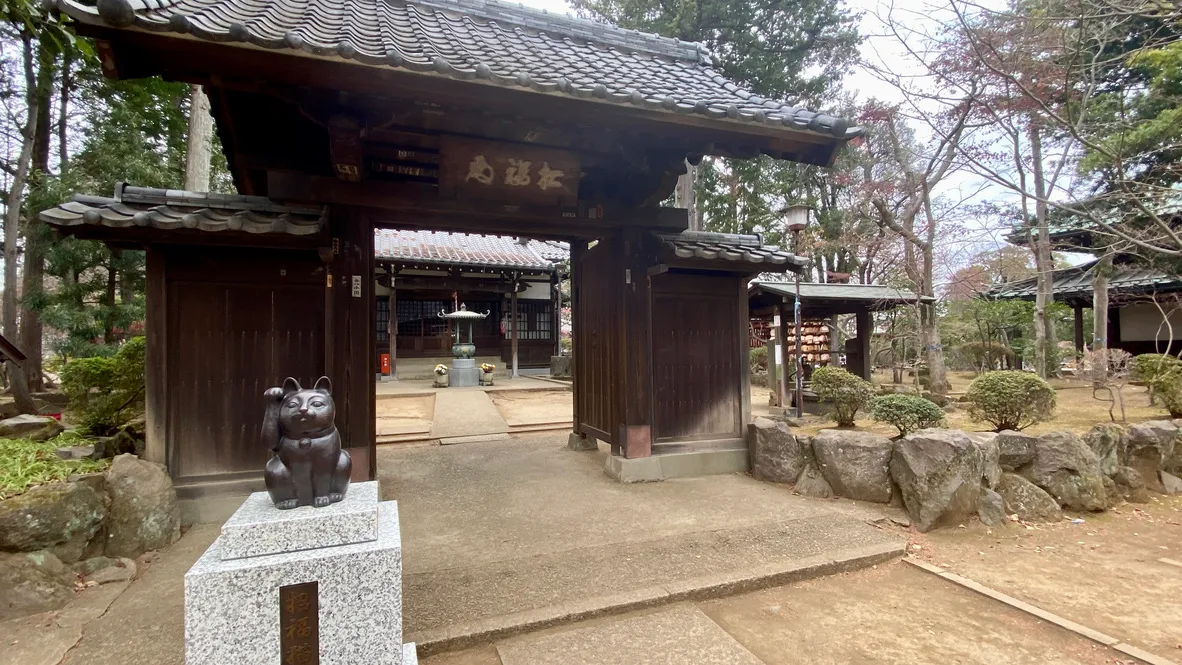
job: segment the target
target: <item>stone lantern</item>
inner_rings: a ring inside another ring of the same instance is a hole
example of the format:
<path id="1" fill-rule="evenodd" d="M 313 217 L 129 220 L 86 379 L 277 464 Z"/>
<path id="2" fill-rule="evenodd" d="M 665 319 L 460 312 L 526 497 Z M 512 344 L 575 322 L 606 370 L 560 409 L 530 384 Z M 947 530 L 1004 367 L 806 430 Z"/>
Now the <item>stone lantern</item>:
<path id="1" fill-rule="evenodd" d="M 454 341 L 452 347 L 453 359 L 450 370 L 450 386 L 457 387 L 474 387 L 479 385 L 481 371 L 476 365 L 475 359 L 476 348 L 474 342 L 473 326 L 475 321 L 486 319 L 490 312 L 481 313 L 467 310 L 465 304 L 461 304 L 458 310 L 448 313 L 440 312 L 439 317 L 447 320 L 454 321 Z M 463 334 L 465 327 L 467 332 L 467 342 L 463 342 Z"/>

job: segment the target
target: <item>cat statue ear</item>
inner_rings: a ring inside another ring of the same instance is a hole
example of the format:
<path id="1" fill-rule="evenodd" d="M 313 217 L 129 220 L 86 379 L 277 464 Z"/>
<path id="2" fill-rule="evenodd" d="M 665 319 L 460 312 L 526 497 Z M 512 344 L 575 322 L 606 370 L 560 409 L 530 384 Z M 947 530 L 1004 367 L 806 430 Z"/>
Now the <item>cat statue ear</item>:
<path id="1" fill-rule="evenodd" d="M 283 387 L 284 394 L 288 394 L 301 391 L 302 389 L 297 380 L 292 377 L 288 377 L 284 380 Z"/>
<path id="2" fill-rule="evenodd" d="M 327 395 L 331 395 L 331 380 L 326 376 L 321 376 L 316 382 L 313 388 L 313 390 L 319 391 Z"/>

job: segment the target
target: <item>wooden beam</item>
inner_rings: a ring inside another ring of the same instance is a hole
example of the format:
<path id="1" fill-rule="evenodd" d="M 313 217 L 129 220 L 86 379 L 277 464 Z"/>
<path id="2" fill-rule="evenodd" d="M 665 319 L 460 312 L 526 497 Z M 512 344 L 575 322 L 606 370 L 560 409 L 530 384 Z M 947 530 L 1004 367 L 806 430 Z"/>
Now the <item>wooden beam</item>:
<path id="1" fill-rule="evenodd" d="M 400 228 L 429 228 L 440 230 L 528 235 L 534 237 L 567 238 L 573 236 L 596 238 L 611 230 L 628 227 L 646 227 L 678 232 L 688 227 L 688 215 L 685 209 L 655 207 L 638 209 L 583 203 L 571 208 L 488 203 L 477 201 L 441 199 L 437 187 L 428 184 L 379 182 L 349 183 L 330 178 L 270 171 L 268 179 L 268 196 L 277 201 L 339 204 L 373 209 L 371 217 L 379 222 Z"/>
<path id="2" fill-rule="evenodd" d="M 1077 356 L 1082 356 L 1085 348 L 1084 343 L 1084 330 L 1083 307 L 1080 303 L 1073 306 L 1074 322 L 1074 345 Z"/>
<path id="3" fill-rule="evenodd" d="M 639 229 L 630 229 L 616 238 L 614 250 L 620 254 L 620 265 L 624 272 L 623 294 L 619 304 L 622 309 L 620 336 L 618 340 L 624 357 L 622 389 L 618 396 L 623 402 L 619 413 L 623 414 L 620 436 L 625 458 L 649 457 L 652 453 L 653 397 L 651 320 L 652 279 L 646 272 L 652 260 L 643 250 L 645 238 Z"/>
<path id="4" fill-rule="evenodd" d="M 356 118 L 338 113 L 330 118 L 327 126 L 329 134 L 331 156 L 336 177 L 347 182 L 361 182 L 365 176 L 362 134 L 362 125 Z"/>
<path id="5" fill-rule="evenodd" d="M 872 372 L 871 341 L 874 330 L 872 314 L 868 308 L 862 308 L 855 313 L 858 348 L 861 359 L 861 367 L 850 370 L 868 381 L 872 380 Z"/>
<path id="6" fill-rule="evenodd" d="M 582 265 L 583 256 L 587 249 L 586 241 L 570 239 L 570 278 L 572 329 L 571 377 L 573 400 L 573 412 L 572 416 L 573 432 L 582 436 L 586 436 L 581 418 L 582 402 L 585 398 L 586 387 L 581 380 L 580 368 L 581 358 L 585 357 L 584 344 L 580 329 L 582 315 L 581 311 L 580 294 L 584 277 Z"/>
<path id="7" fill-rule="evenodd" d="M 397 306 L 397 289 L 400 280 L 396 279 L 393 266 L 387 264 L 386 271 L 389 277 L 388 314 L 388 351 L 390 362 L 390 377 L 397 379 L 397 339 L 398 329 Z"/>

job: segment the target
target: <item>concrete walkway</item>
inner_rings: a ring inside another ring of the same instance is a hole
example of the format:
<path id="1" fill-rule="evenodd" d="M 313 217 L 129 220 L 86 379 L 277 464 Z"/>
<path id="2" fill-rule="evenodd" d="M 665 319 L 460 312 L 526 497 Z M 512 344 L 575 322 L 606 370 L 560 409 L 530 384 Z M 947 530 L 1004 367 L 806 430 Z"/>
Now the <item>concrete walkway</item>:
<path id="1" fill-rule="evenodd" d="M 440 439 L 442 443 L 455 442 L 465 438 L 482 437 L 493 438 L 497 435 L 506 435 L 509 430 L 508 425 L 486 392 L 478 388 L 456 388 L 439 391 L 435 396 L 435 413 L 429 435 L 430 439 Z"/>
<path id="2" fill-rule="evenodd" d="M 517 379 L 505 379 L 492 386 L 464 388 L 432 388 L 429 381 L 405 381 L 380 383 L 376 409 L 378 444 L 465 443 L 489 440 L 507 439 L 513 433 L 568 430 L 573 423 L 573 395 L 568 385 L 553 381 L 522 377 Z"/>
<path id="3" fill-rule="evenodd" d="M 380 449 L 378 463 L 384 497 L 398 499 L 403 522 L 405 630 L 424 653 L 459 647 L 534 628 L 703 595 L 719 595 L 877 562 L 899 554 L 903 544 L 896 536 L 826 509 L 825 502 L 794 496 L 784 488 L 767 485 L 738 474 L 625 486 L 608 479 L 602 471 L 606 450 L 581 454 L 565 449 L 565 435 L 538 435 L 515 440 L 438 448 Z"/>

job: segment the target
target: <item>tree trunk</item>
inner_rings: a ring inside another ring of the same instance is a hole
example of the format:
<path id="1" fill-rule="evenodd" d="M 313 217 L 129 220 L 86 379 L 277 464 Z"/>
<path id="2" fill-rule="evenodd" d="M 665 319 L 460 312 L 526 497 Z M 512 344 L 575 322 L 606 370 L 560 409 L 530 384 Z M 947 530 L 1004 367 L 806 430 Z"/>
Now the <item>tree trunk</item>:
<path id="1" fill-rule="evenodd" d="M 57 131 L 59 146 L 59 171 L 64 172 L 68 166 L 69 160 L 68 132 L 69 124 L 69 106 L 73 84 L 73 74 L 72 70 L 73 62 L 72 53 L 67 50 L 63 55 L 62 70 L 59 98 L 59 114 L 57 120 Z"/>
<path id="2" fill-rule="evenodd" d="M 1113 254 L 1109 251 L 1100 259 L 1095 268 L 1093 276 L 1093 318 L 1094 322 L 1093 339 L 1093 351 L 1098 352 L 1108 348 L 1107 332 L 1108 324 L 1108 286 L 1109 278 L 1112 267 Z"/>
<path id="3" fill-rule="evenodd" d="M 39 312 L 30 305 L 43 289 L 46 254 L 47 230 L 35 214 L 25 220 L 25 250 L 23 264 L 19 340 L 18 344 L 27 357 L 22 369 L 28 382 L 28 389 L 32 391 L 43 390 L 43 327 Z M 56 67 L 56 52 L 43 38 L 38 45 L 38 69 L 33 105 L 40 109 L 34 134 L 31 168 L 34 172 L 48 173 L 51 138 L 53 131 L 50 112 Z"/>
<path id="4" fill-rule="evenodd" d="M 1036 362 L 1038 375 L 1044 379 L 1057 373 L 1058 367 L 1050 367 L 1055 357 L 1056 341 L 1053 321 L 1047 315 L 1046 310 L 1053 301 L 1053 263 L 1049 235 L 1048 212 L 1046 186 L 1042 159 L 1040 130 L 1032 118 L 1029 130 L 1031 145 L 1032 165 L 1035 187 L 1035 212 L 1036 232 L 1034 240 L 1037 288 L 1035 306 Z"/>
<path id="5" fill-rule="evenodd" d="M 104 297 L 104 305 L 106 309 L 104 324 L 104 343 L 110 345 L 117 341 L 114 334 L 114 325 L 117 289 L 119 282 L 119 272 L 115 264 L 122 250 L 111 250 L 111 255 L 108 265 L 106 291 Z"/>
<path id="6" fill-rule="evenodd" d="M 22 131 L 22 145 L 6 202 L 4 222 L 4 286 L 2 306 L 3 310 L 3 335 L 11 341 L 18 339 L 17 295 L 18 283 L 17 261 L 19 229 L 24 191 L 34 148 L 34 131 L 37 126 L 40 112 L 35 95 L 30 95 L 25 126 Z M 35 67 L 32 38 L 24 34 L 24 64 L 29 80 Z"/>
<path id="7" fill-rule="evenodd" d="M 210 172 L 212 129 L 212 118 L 210 114 L 209 102 L 201 86 L 192 84 L 190 92 L 190 107 L 184 179 L 184 188 L 189 191 L 208 192 L 210 184 Z"/>
<path id="8" fill-rule="evenodd" d="M 4 362 L 11 392 L 18 410 L 23 414 L 36 414 L 39 410 L 29 391 L 28 383 L 23 370 L 10 360 Z"/>

